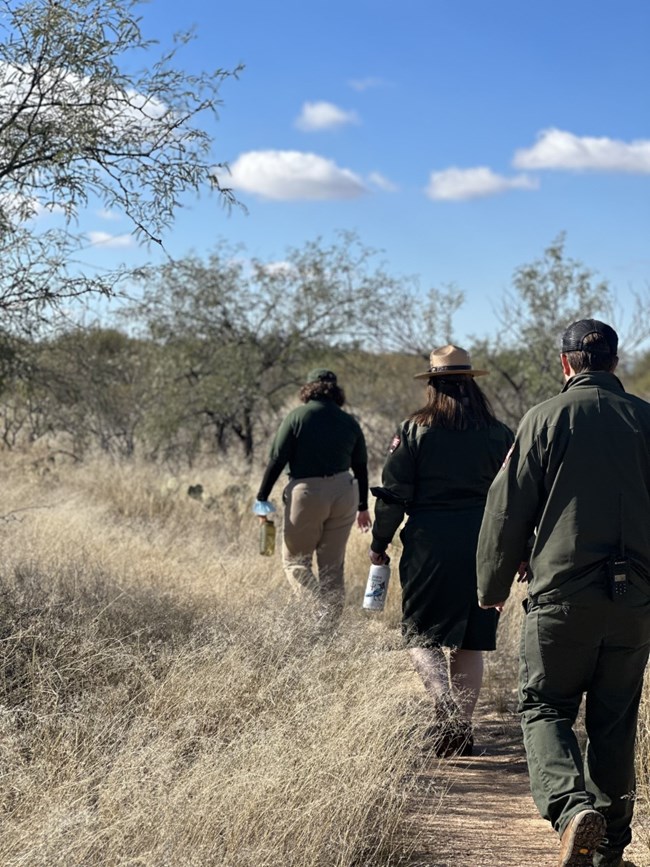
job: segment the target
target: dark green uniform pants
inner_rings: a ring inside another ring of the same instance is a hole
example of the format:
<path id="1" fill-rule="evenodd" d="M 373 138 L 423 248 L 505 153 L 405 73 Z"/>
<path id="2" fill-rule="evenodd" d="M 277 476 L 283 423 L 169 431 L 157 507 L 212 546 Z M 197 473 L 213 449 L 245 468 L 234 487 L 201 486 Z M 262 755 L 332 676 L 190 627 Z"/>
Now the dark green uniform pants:
<path id="1" fill-rule="evenodd" d="M 574 813 L 593 806 L 607 817 L 607 846 L 620 851 L 629 843 L 635 783 L 634 749 L 638 709 L 650 643 L 650 599 L 640 579 L 635 579 L 622 600 L 610 601 L 605 585 L 593 586 L 557 604 L 529 600 L 522 633 L 519 706 L 533 797 L 540 812 L 560 834 Z M 573 728 L 584 692 L 586 693 L 585 718 L 588 742 L 584 760 L 581 753 Z"/>

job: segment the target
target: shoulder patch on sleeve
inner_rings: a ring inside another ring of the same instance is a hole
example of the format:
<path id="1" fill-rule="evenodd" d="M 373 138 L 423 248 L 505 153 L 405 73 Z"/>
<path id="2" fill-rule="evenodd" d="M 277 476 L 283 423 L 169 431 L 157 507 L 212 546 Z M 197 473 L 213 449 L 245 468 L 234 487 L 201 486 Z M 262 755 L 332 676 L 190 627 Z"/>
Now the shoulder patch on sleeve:
<path id="1" fill-rule="evenodd" d="M 398 448 L 401 442 L 400 436 L 397 434 L 395 434 L 391 441 L 388 451 L 390 455 Z"/>
<path id="2" fill-rule="evenodd" d="M 515 447 L 515 443 L 513 442 L 503 462 L 501 469 L 505 469 L 508 464 Z"/>

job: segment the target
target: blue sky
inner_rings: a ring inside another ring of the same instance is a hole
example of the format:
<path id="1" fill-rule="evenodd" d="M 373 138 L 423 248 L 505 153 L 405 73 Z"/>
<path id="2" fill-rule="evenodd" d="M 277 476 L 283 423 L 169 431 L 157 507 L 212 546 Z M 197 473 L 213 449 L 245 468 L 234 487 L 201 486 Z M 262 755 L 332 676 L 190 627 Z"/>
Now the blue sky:
<path id="1" fill-rule="evenodd" d="M 216 128 L 215 159 L 229 162 L 237 195 L 249 211 L 225 212 L 214 199 L 188 200 L 165 244 L 172 255 L 207 251 L 220 238 L 244 244 L 251 256 L 280 261 L 287 249 L 319 236 L 330 240 L 337 229 L 355 230 L 366 245 L 380 249 L 393 274 L 419 274 L 421 287 L 455 285 L 468 299 L 456 319 L 458 341 L 492 332 L 496 326 L 491 308 L 509 285 L 515 268 L 538 257 L 559 232 L 566 232 L 566 255 L 580 260 L 613 286 L 622 303 L 649 285 L 650 167 L 650 4 L 645 0 L 491 0 L 405 0 L 400 4 L 378 0 L 302 0 L 207 2 L 203 0 L 153 0 L 140 8 L 144 32 L 168 46 L 172 32 L 195 25 L 198 38 L 179 57 L 189 69 L 244 66 L 240 79 L 227 81 L 222 88 L 223 105 Z M 120 233 L 120 223 L 98 218 L 92 230 L 105 232 L 98 257 L 116 256 L 111 238 Z M 121 248 L 126 256 L 145 258 L 144 250 Z"/>

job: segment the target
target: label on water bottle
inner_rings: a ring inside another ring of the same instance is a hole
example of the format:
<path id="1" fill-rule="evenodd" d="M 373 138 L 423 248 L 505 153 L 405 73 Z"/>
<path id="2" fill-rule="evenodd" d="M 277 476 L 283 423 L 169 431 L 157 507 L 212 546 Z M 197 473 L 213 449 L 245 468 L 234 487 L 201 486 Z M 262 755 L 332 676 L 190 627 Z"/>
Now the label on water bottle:
<path id="1" fill-rule="evenodd" d="M 379 565 L 372 565 L 369 571 L 368 578 L 363 601 L 363 608 L 369 610 L 383 610 L 385 603 L 390 575 L 390 568 L 389 564 L 383 564 Z"/>

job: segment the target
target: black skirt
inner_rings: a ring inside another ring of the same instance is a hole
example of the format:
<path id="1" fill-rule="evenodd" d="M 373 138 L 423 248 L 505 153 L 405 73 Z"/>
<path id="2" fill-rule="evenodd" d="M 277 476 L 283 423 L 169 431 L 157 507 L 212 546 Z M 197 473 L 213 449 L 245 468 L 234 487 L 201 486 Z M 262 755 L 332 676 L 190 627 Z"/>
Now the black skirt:
<path id="1" fill-rule="evenodd" d="M 495 650 L 498 613 L 495 609 L 484 610 L 479 608 L 477 600 L 476 548 L 484 507 L 474 508 L 455 511 L 422 510 L 411 515 L 400 535 L 403 547 L 400 563 L 400 579 L 402 590 L 403 633 L 409 645 L 429 647 L 440 646 L 476 650 Z"/>

